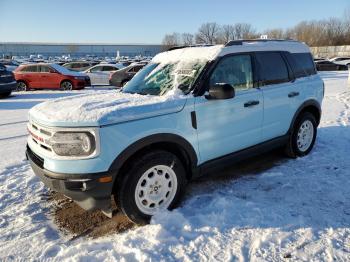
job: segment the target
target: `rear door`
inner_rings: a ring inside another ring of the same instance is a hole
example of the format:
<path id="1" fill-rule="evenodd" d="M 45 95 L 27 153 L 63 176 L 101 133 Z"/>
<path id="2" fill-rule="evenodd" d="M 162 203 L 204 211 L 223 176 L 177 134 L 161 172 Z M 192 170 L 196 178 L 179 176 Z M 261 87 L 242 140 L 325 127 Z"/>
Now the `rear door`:
<path id="1" fill-rule="evenodd" d="M 102 82 L 103 76 L 102 69 L 103 71 L 103 66 L 99 65 L 92 68 L 88 71 L 88 75 L 89 75 L 91 81 L 91 85 L 97 85 L 101 83 Z"/>
<path id="2" fill-rule="evenodd" d="M 111 72 L 114 71 L 118 70 L 118 68 L 111 66 L 103 66 L 103 69 L 102 69 L 100 77 L 101 77 L 100 82 L 100 84 L 107 85 L 109 85 L 109 77 Z"/>
<path id="3" fill-rule="evenodd" d="M 262 136 L 263 142 L 286 134 L 289 128 L 290 124 L 295 112 L 293 101 L 295 99 L 299 96 L 299 93 L 293 79 L 292 73 L 284 56 L 279 52 L 259 52 L 255 54 L 258 76 L 259 86 L 263 92 L 264 102 L 264 114 L 262 130 Z"/>
<path id="4" fill-rule="evenodd" d="M 32 88 L 39 88 L 40 86 L 40 69 L 38 65 L 31 65 L 24 68 L 24 70 L 22 72 L 25 80 L 31 89 Z"/>

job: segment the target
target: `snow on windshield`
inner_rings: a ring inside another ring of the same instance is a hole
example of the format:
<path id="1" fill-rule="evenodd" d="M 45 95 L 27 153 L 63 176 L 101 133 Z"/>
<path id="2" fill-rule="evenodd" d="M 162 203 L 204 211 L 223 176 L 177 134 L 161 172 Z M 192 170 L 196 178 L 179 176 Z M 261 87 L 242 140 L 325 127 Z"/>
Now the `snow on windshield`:
<path id="1" fill-rule="evenodd" d="M 169 90 L 174 88 L 187 89 L 191 86 L 198 75 L 208 61 L 214 60 L 223 47 L 222 45 L 215 45 L 217 46 L 201 47 L 197 47 L 183 48 L 161 53 L 155 56 L 152 60 L 153 64 L 154 63 L 160 64 L 149 74 L 149 77 L 155 76 L 157 71 L 162 70 L 166 67 L 170 65 L 170 75 L 171 81 L 169 81 L 169 85 L 165 87 L 165 91 L 163 93 Z"/>

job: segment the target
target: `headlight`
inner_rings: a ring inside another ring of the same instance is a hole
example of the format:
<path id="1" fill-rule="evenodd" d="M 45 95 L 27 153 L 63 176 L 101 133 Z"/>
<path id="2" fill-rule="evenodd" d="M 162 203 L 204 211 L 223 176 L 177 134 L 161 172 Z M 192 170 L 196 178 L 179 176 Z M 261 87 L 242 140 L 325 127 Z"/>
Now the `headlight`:
<path id="1" fill-rule="evenodd" d="M 96 146 L 96 142 L 95 138 L 93 134 L 89 132 L 57 132 L 46 142 L 52 146 L 52 150 L 59 156 L 88 156 L 94 153 Z"/>
<path id="2" fill-rule="evenodd" d="M 74 79 L 79 80 L 85 80 L 86 79 L 85 76 L 77 76 L 75 77 L 74 78 Z"/>

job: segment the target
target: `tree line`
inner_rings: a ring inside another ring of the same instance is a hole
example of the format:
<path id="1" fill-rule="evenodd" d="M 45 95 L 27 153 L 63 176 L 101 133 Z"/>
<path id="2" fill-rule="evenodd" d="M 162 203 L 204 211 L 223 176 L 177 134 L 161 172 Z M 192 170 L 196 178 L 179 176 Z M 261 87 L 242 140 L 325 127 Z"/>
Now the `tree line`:
<path id="1" fill-rule="evenodd" d="M 201 44 L 224 44 L 231 40 L 242 39 L 253 39 L 260 38 L 261 35 L 267 35 L 268 38 L 281 39 L 292 39 L 304 42 L 310 46 L 327 46 L 350 45 L 350 7 L 344 13 L 343 18 L 332 18 L 320 20 L 307 21 L 303 21 L 291 28 L 286 29 L 278 28 L 269 29 L 259 33 L 251 24 L 245 23 L 240 23 L 221 25 L 215 22 L 205 23 L 201 25 L 196 33 L 179 33 L 175 32 L 171 34 L 166 34 L 162 41 L 163 51 L 175 46 Z"/>

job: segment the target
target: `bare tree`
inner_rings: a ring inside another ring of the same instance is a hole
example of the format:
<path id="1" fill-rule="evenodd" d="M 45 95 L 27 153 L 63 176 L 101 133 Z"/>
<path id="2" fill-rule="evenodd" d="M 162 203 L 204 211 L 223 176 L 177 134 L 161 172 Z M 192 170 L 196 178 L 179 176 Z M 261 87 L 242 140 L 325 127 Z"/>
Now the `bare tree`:
<path id="1" fill-rule="evenodd" d="M 245 23 L 237 23 L 233 25 L 234 29 L 234 38 L 237 39 L 247 39 L 256 38 L 257 36 L 256 30 L 252 27 L 252 25 Z"/>
<path id="2" fill-rule="evenodd" d="M 185 45 L 193 45 L 194 43 L 194 35 L 190 33 L 183 33 L 182 36 L 182 43 Z"/>
<path id="3" fill-rule="evenodd" d="M 162 42 L 162 51 L 165 51 L 172 47 L 177 46 L 181 44 L 180 37 L 181 36 L 177 33 L 172 33 L 174 34 L 166 34 L 163 39 Z"/>
<path id="4" fill-rule="evenodd" d="M 206 23 L 201 25 L 196 36 L 196 43 L 201 44 L 214 44 L 217 42 L 220 31 L 220 26 L 216 23 Z"/>
<path id="5" fill-rule="evenodd" d="M 264 35 L 266 35 L 269 37 L 267 38 L 278 39 L 282 39 L 286 38 L 286 34 L 283 29 L 275 28 L 277 29 L 272 29 L 264 31 Z"/>
<path id="6" fill-rule="evenodd" d="M 223 25 L 221 31 L 220 38 L 220 42 L 223 44 L 235 39 L 235 33 L 234 26 L 232 25 Z"/>

